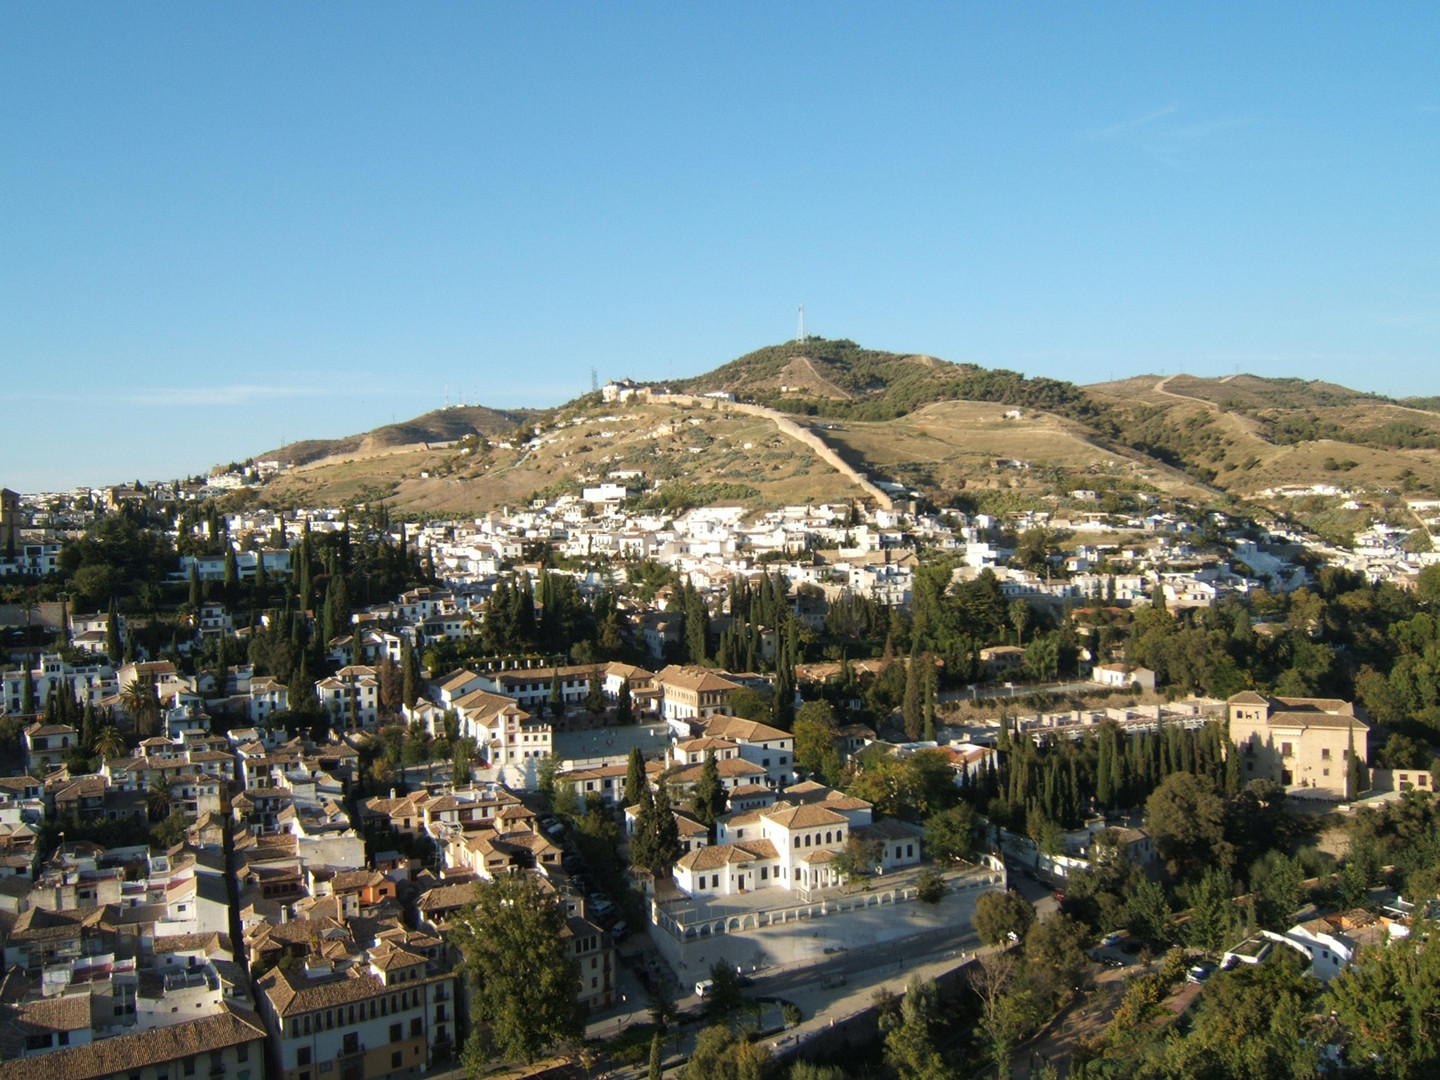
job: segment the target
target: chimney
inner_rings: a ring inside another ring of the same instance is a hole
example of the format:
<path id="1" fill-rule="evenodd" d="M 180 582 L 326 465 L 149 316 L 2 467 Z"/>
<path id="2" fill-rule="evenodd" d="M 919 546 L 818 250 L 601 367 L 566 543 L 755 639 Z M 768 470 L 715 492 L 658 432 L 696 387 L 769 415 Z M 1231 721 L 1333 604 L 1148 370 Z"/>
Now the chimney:
<path id="1" fill-rule="evenodd" d="M 392 786 L 389 790 L 389 796 L 390 800 L 394 800 L 396 797 L 396 789 Z"/>

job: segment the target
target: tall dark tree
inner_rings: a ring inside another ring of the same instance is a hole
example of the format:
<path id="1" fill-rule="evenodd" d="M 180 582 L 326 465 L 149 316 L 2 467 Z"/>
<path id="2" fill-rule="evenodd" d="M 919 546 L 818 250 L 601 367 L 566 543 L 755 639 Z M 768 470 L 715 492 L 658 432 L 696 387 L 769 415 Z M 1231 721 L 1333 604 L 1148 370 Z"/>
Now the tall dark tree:
<path id="1" fill-rule="evenodd" d="M 641 804 L 649 789 L 643 756 L 639 747 L 634 745 L 630 751 L 623 791 L 624 806 L 631 806 Z"/>
<path id="2" fill-rule="evenodd" d="M 106 651 L 108 659 L 114 664 L 119 662 L 123 653 L 123 648 L 119 624 L 119 617 L 116 601 L 112 598 L 107 616 L 106 627 Z"/>
<path id="3" fill-rule="evenodd" d="M 628 677 L 622 682 L 617 701 L 615 718 L 617 726 L 628 726 L 634 723 L 633 701 L 630 681 Z"/>
<path id="4" fill-rule="evenodd" d="M 716 818 L 724 812 L 727 802 L 727 796 L 719 776 L 718 767 L 714 750 L 710 749 L 706 753 L 700 776 L 695 785 L 692 793 L 691 808 L 697 819 L 708 829 L 713 830 Z"/>

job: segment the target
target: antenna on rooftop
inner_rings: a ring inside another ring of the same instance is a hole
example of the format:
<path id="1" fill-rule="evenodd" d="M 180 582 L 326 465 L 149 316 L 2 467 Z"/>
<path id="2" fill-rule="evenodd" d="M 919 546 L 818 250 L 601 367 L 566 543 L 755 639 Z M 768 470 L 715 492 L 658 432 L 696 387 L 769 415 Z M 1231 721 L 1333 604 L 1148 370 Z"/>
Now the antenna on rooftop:
<path id="1" fill-rule="evenodd" d="M 804 309 L 803 303 L 799 307 L 799 315 L 797 341 L 803 344 L 807 339 L 805 328 Z"/>

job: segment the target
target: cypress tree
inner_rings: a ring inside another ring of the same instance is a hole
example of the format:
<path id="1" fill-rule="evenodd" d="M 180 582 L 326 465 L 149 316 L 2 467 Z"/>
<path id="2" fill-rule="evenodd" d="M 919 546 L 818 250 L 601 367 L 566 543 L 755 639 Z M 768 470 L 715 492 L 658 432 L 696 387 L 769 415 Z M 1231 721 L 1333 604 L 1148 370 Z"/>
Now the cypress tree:
<path id="1" fill-rule="evenodd" d="M 225 543 L 224 560 L 224 587 L 227 596 L 233 596 L 238 583 L 238 568 L 234 549 L 227 539 Z"/>
<path id="2" fill-rule="evenodd" d="M 616 726 L 628 726 L 634 723 L 633 702 L 630 681 L 628 677 L 622 681 L 616 708 Z"/>
<path id="3" fill-rule="evenodd" d="M 116 602 L 112 597 L 107 617 L 106 626 L 106 653 L 112 664 L 119 662 L 123 651 L 119 627 L 118 610 Z"/>
<path id="4" fill-rule="evenodd" d="M 927 654 L 924 661 L 922 689 L 924 706 L 923 713 L 924 723 L 922 736 L 924 741 L 937 742 L 937 734 L 935 718 L 936 692 L 937 677 L 935 664 L 932 657 Z"/>
<path id="5" fill-rule="evenodd" d="M 643 756 L 638 746 L 631 747 L 623 791 L 624 805 L 628 807 L 643 803 L 649 791 Z"/>
<path id="6" fill-rule="evenodd" d="M 198 570 L 198 562 L 192 560 L 189 570 L 189 592 L 188 601 L 192 610 L 198 610 L 202 601 L 201 585 Z"/>
<path id="7" fill-rule="evenodd" d="M 924 716 L 923 699 L 919 671 L 918 653 L 913 647 L 906 665 L 904 689 L 902 700 L 902 715 L 905 734 L 907 741 L 913 742 L 918 740 L 923 730 Z"/>
<path id="8" fill-rule="evenodd" d="M 1096 801 L 1100 807 L 1109 807 L 1114 799 L 1113 776 L 1113 766 L 1112 762 L 1114 735 L 1107 725 L 1101 729 L 1098 742 L 1098 754 L 1096 772 Z"/>
<path id="9" fill-rule="evenodd" d="M 597 716 L 603 713 L 605 708 L 602 683 L 603 677 L 600 670 L 597 666 L 591 671 L 588 684 L 586 709 L 593 715 Z"/>
<path id="10" fill-rule="evenodd" d="M 420 695 L 420 674 L 418 661 L 409 637 L 403 637 L 401 663 L 402 669 L 402 690 L 403 704 L 407 707 L 413 707 Z"/>
<path id="11" fill-rule="evenodd" d="M 553 668 L 549 699 L 549 704 L 552 716 L 559 718 L 565 714 L 565 704 L 561 677 L 557 666 Z"/>
<path id="12" fill-rule="evenodd" d="M 655 829 L 655 839 L 654 868 L 661 874 L 666 874 L 681 854 L 678 825 L 673 810 L 666 781 L 661 777 L 654 799 Z"/>
<path id="13" fill-rule="evenodd" d="M 691 802 L 691 808 L 697 820 L 713 833 L 716 818 L 724 811 L 727 797 L 719 777 L 715 753 L 713 749 L 707 751 L 701 774 L 694 787 Z"/>

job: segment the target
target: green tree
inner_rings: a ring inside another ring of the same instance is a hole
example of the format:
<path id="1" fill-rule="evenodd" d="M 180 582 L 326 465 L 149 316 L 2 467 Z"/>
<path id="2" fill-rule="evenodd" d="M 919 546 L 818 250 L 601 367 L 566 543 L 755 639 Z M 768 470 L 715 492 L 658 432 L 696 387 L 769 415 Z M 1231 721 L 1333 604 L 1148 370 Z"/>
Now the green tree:
<path id="1" fill-rule="evenodd" d="M 1005 945 L 1022 939 L 1035 920 L 1034 907 L 1013 889 L 1004 892 L 994 891 L 984 892 L 977 901 L 972 921 L 978 936 L 986 945 Z"/>
<path id="2" fill-rule="evenodd" d="M 615 718 L 617 726 L 629 726 L 635 722 L 632 691 L 630 680 L 627 676 L 623 681 L 619 693 L 616 706 Z"/>
<path id="3" fill-rule="evenodd" d="M 1313 1029 L 1321 984 L 1305 975 L 1296 955 L 1290 949 L 1279 948 L 1275 957 L 1258 966 L 1242 965 L 1234 971 L 1217 974 L 1207 985 L 1186 1036 L 1165 1041 L 1161 1076 L 1169 1078 L 1224 1078 L 1228 1080 L 1306 1080 L 1321 1075 L 1321 1049 L 1325 1040 Z"/>
<path id="4" fill-rule="evenodd" d="M 836 726 L 833 709 L 828 702 L 818 700 L 804 703 L 797 712 L 793 731 L 795 764 L 809 775 L 823 780 L 826 784 L 837 785 L 842 777 L 842 767 L 836 743 Z"/>
<path id="5" fill-rule="evenodd" d="M 566 713 L 566 709 L 561 678 L 558 667 L 553 669 L 548 703 L 551 716 L 558 719 L 564 717 Z"/>
<path id="6" fill-rule="evenodd" d="M 727 801 L 727 796 L 719 776 L 715 753 L 713 749 L 707 751 L 699 778 L 696 782 L 692 793 L 691 808 L 697 820 L 707 828 L 713 830 L 716 818 L 724 812 Z"/>
<path id="7" fill-rule="evenodd" d="M 603 676 L 598 668 L 593 668 L 589 677 L 586 704 L 586 710 L 591 714 L 597 716 L 605 712 L 605 706 L 603 692 Z"/>
<path id="8" fill-rule="evenodd" d="M 1238 917 L 1234 901 L 1234 883 L 1228 872 L 1218 867 L 1211 867 L 1196 881 L 1183 887 L 1182 894 L 1190 907 L 1190 918 L 1185 925 L 1185 939 L 1190 946 L 1217 953 L 1233 943 Z"/>
<path id="9" fill-rule="evenodd" d="M 1172 915 L 1168 899 L 1163 886 L 1141 875 L 1125 903 L 1124 913 L 1125 925 L 1134 936 L 1155 945 L 1166 945 L 1172 940 Z"/>
<path id="10" fill-rule="evenodd" d="M 884 1052 L 885 1062 L 899 1080 L 947 1080 L 953 1075 L 946 1066 L 935 1044 L 933 1028 L 938 1018 L 938 993 L 934 981 L 923 981 L 916 977 L 910 981 L 900 1007 L 899 1021 L 885 1036 Z"/>
<path id="11" fill-rule="evenodd" d="M 118 608 L 114 599 L 112 598 L 106 622 L 106 654 L 112 665 L 119 663 L 123 652 L 123 648 L 119 624 Z"/>
<path id="12" fill-rule="evenodd" d="M 623 791 L 623 800 L 626 807 L 640 804 L 649 788 L 643 756 L 639 747 L 634 745 L 630 751 Z"/>
<path id="13" fill-rule="evenodd" d="M 1233 848 L 1225 839 L 1224 805 L 1210 778 L 1177 771 L 1166 778 L 1152 793 L 1146 803 L 1146 820 L 1159 855 L 1166 860 L 1173 873 L 1192 878 L 1209 866 L 1228 867 L 1233 860 Z"/>
<path id="14" fill-rule="evenodd" d="M 1017 636 L 1017 645 L 1024 645 L 1024 633 L 1032 621 L 1033 613 L 1028 602 L 1023 599 L 1016 599 L 1010 603 L 1007 613 L 1010 623 L 1015 629 Z"/>
<path id="15" fill-rule="evenodd" d="M 690 1058 L 682 1071 L 683 1080 L 764 1080 L 770 1064 L 769 1054 L 763 1045 L 742 1036 L 726 1024 L 715 1024 L 700 1030 Z"/>
<path id="16" fill-rule="evenodd" d="M 705 996 L 704 1009 L 707 1016 L 718 1017 L 727 1015 L 737 1010 L 745 1003 L 736 970 L 722 959 L 713 964 L 709 971 L 709 980 L 712 984 Z"/>
<path id="17" fill-rule="evenodd" d="M 157 778 L 148 785 L 146 797 L 147 814 L 152 823 L 158 823 L 163 821 L 170 815 L 172 807 L 169 788 L 163 779 Z"/>
<path id="18" fill-rule="evenodd" d="M 1294 914 L 1302 902 L 1302 887 L 1305 873 L 1298 861 L 1290 858 L 1279 850 L 1269 850 L 1251 865 L 1249 877 L 1251 891 L 1257 902 L 1257 919 L 1262 928 L 1278 931 L 1286 930 L 1292 923 Z"/>
<path id="19" fill-rule="evenodd" d="M 976 844 L 976 833 L 980 823 L 979 817 L 969 803 L 961 802 L 954 806 L 931 815 L 926 821 L 924 838 L 925 848 L 931 858 L 941 861 L 970 861 L 974 856 Z"/>
<path id="20" fill-rule="evenodd" d="M 918 741 L 923 732 L 924 722 L 924 700 L 919 655 L 917 651 L 912 650 L 905 668 L 905 679 L 901 710 L 906 740 L 912 742 Z"/>
<path id="21" fill-rule="evenodd" d="M 1349 1063 L 1380 1077 L 1408 1080 L 1435 1076 L 1440 1068 L 1440 954 L 1432 937 L 1415 934 L 1385 947 L 1363 950 L 1351 965 L 1330 984 L 1328 1001 L 1346 1032 Z"/>
<path id="22" fill-rule="evenodd" d="M 663 1080 L 663 1046 L 660 1031 L 656 1030 L 652 1037 L 649 1060 L 648 1080 Z"/>
<path id="23" fill-rule="evenodd" d="M 478 888 L 476 899 L 455 915 L 449 937 L 462 955 L 461 967 L 472 989 L 472 1016 L 489 1027 L 493 1043 L 502 1055 L 532 1062 L 548 1047 L 583 1034 L 583 1024 L 575 1003 L 580 984 L 578 967 L 569 952 L 565 910 L 553 896 L 546 896 L 528 876 L 502 877 Z"/>

